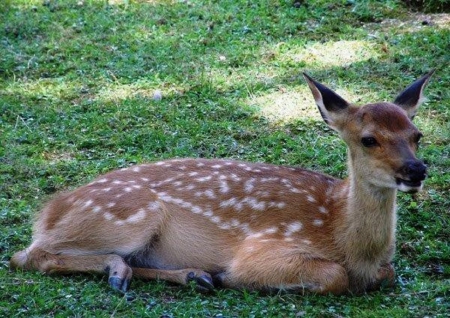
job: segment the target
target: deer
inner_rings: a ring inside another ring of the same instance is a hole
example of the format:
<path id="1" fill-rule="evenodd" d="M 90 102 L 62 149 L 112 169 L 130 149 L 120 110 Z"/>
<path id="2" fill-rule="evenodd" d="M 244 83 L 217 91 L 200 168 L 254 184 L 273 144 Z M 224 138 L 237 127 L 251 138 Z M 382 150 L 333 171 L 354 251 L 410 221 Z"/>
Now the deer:
<path id="1" fill-rule="evenodd" d="M 424 98 L 423 92 L 434 70 L 406 87 L 392 102 L 380 102 L 357 106 L 348 102 L 332 90 L 304 73 L 304 77 L 325 123 L 338 133 L 348 148 L 348 177 L 344 180 L 298 167 L 222 159 L 178 158 L 131 166 L 110 172 L 70 192 L 59 194 L 45 205 L 35 220 L 31 246 L 12 255 L 9 266 L 14 270 L 33 270 L 48 274 L 97 273 L 108 275 L 108 285 L 120 292 L 127 292 L 132 276 L 149 280 L 161 280 L 182 285 L 192 284 L 205 291 L 221 288 L 255 290 L 269 290 L 321 294 L 359 294 L 395 285 L 394 259 L 396 228 L 396 197 L 398 191 L 413 193 L 422 190 L 428 167 L 415 156 L 423 133 L 411 122 Z"/>

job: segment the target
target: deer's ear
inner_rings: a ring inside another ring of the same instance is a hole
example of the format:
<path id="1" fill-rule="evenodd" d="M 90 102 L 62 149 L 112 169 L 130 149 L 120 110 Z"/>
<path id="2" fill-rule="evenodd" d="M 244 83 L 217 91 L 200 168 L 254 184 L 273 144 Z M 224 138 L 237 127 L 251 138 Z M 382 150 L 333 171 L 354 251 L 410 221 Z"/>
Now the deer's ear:
<path id="1" fill-rule="evenodd" d="M 435 70 L 433 70 L 427 74 L 414 82 L 399 94 L 394 101 L 395 104 L 403 108 L 407 113 L 410 118 L 413 119 L 416 113 L 418 108 L 423 101 L 424 98 L 423 91 L 425 87 L 429 81 Z"/>
<path id="2" fill-rule="evenodd" d="M 349 103 L 336 93 L 322 84 L 316 81 L 309 76 L 305 72 L 303 74 L 314 97 L 315 101 L 324 120 L 331 128 L 336 129 L 336 122 L 340 116 L 348 107 Z"/>

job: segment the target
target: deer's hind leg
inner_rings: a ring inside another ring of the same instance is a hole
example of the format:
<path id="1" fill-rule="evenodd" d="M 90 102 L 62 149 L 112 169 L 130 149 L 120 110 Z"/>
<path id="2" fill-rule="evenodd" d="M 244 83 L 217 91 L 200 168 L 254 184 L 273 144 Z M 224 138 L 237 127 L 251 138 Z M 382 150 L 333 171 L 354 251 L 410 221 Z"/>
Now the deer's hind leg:
<path id="1" fill-rule="evenodd" d="M 11 269 L 37 270 L 43 273 L 50 274 L 91 273 L 109 274 L 108 283 L 112 288 L 124 292 L 128 290 L 132 276 L 147 279 L 160 279 L 183 285 L 187 284 L 191 281 L 195 281 L 201 291 L 213 289 L 212 279 L 210 275 L 203 271 L 195 269 L 166 270 L 131 267 L 125 262 L 123 258 L 115 254 L 89 255 L 71 255 L 53 254 L 45 251 L 39 248 L 29 248 L 13 255 L 10 261 L 10 265 Z"/>
<path id="2" fill-rule="evenodd" d="M 108 281 L 112 288 L 125 292 L 128 289 L 132 275 L 132 270 L 119 255 L 113 254 L 91 255 L 74 255 L 52 254 L 40 248 L 31 248 L 15 253 L 10 261 L 10 267 L 13 269 L 21 268 L 27 270 L 35 269 L 43 273 L 54 274 L 66 274 L 78 272 L 85 273 L 108 273 L 109 277 Z"/>
<path id="3" fill-rule="evenodd" d="M 322 294 L 341 294 L 348 291 L 349 283 L 347 272 L 340 264 L 324 259 L 299 245 L 268 239 L 246 240 L 236 255 L 226 271 L 214 277 L 223 287 L 232 288 L 244 288 L 264 290 L 292 290 L 302 292 L 310 292 Z"/>

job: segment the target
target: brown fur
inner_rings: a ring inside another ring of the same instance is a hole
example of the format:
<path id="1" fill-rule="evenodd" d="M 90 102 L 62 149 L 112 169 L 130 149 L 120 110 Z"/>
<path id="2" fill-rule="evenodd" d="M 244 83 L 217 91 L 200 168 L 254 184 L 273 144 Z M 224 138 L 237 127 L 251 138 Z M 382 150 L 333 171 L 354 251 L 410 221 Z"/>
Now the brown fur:
<path id="1" fill-rule="evenodd" d="M 48 273 L 91 272 L 107 272 L 113 288 L 127 290 L 131 275 L 149 279 L 163 279 L 182 284 L 194 279 L 203 288 L 212 288 L 212 275 L 222 286 L 234 288 L 281 289 L 327 293 L 359 292 L 379 287 L 382 281 L 394 282 L 394 273 L 391 263 L 395 247 L 395 201 L 398 172 L 406 160 L 415 160 L 417 130 L 401 107 L 390 103 L 371 104 L 358 108 L 350 106 L 338 111 L 324 104 L 321 91 L 313 80 L 307 79 L 322 114 L 331 127 L 338 131 L 349 147 L 349 178 L 343 181 L 299 168 L 226 160 L 181 159 L 136 166 L 103 175 L 89 184 L 54 199 L 42 210 L 35 224 L 33 242 L 30 247 L 15 254 L 10 263 L 12 268 L 36 269 Z M 376 138 L 380 147 L 363 147 L 360 139 L 368 134 Z"/>

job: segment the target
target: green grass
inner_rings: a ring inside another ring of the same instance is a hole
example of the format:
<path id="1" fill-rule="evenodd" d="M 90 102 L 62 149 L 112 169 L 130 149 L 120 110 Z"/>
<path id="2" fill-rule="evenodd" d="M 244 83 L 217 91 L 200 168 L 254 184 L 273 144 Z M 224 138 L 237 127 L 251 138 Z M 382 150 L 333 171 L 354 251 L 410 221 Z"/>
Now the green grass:
<path id="1" fill-rule="evenodd" d="M 450 311 L 450 196 L 450 69 L 450 25 L 448 16 L 430 16 L 432 23 L 424 25 L 398 1 L 306 1 L 298 8 L 290 1 L 194 1 L 44 1 L 8 0 L 0 8 L 0 316 L 45 316 L 262 317 L 446 317 Z M 299 165 L 345 178 L 345 146 L 321 120 L 305 83 L 299 74 L 304 71 L 335 89 L 346 98 L 359 104 L 392 99 L 401 89 L 432 68 L 438 69 L 426 91 L 428 98 L 415 121 L 425 135 L 419 155 L 428 162 L 430 174 L 424 191 L 416 196 L 400 194 L 397 254 L 394 258 L 399 280 L 395 288 L 358 297 L 306 296 L 221 290 L 209 295 L 197 293 L 193 286 L 181 287 L 159 282 L 133 281 L 131 292 L 124 295 L 111 291 L 104 277 L 80 275 L 51 277 L 31 272 L 9 272 L 7 263 L 12 254 L 30 244 L 33 215 L 45 201 L 58 192 L 74 188 L 107 171 L 137 163 L 176 157 L 234 158 L 252 161 Z M 154 99 L 155 90 L 162 93 L 162 100 Z"/>

